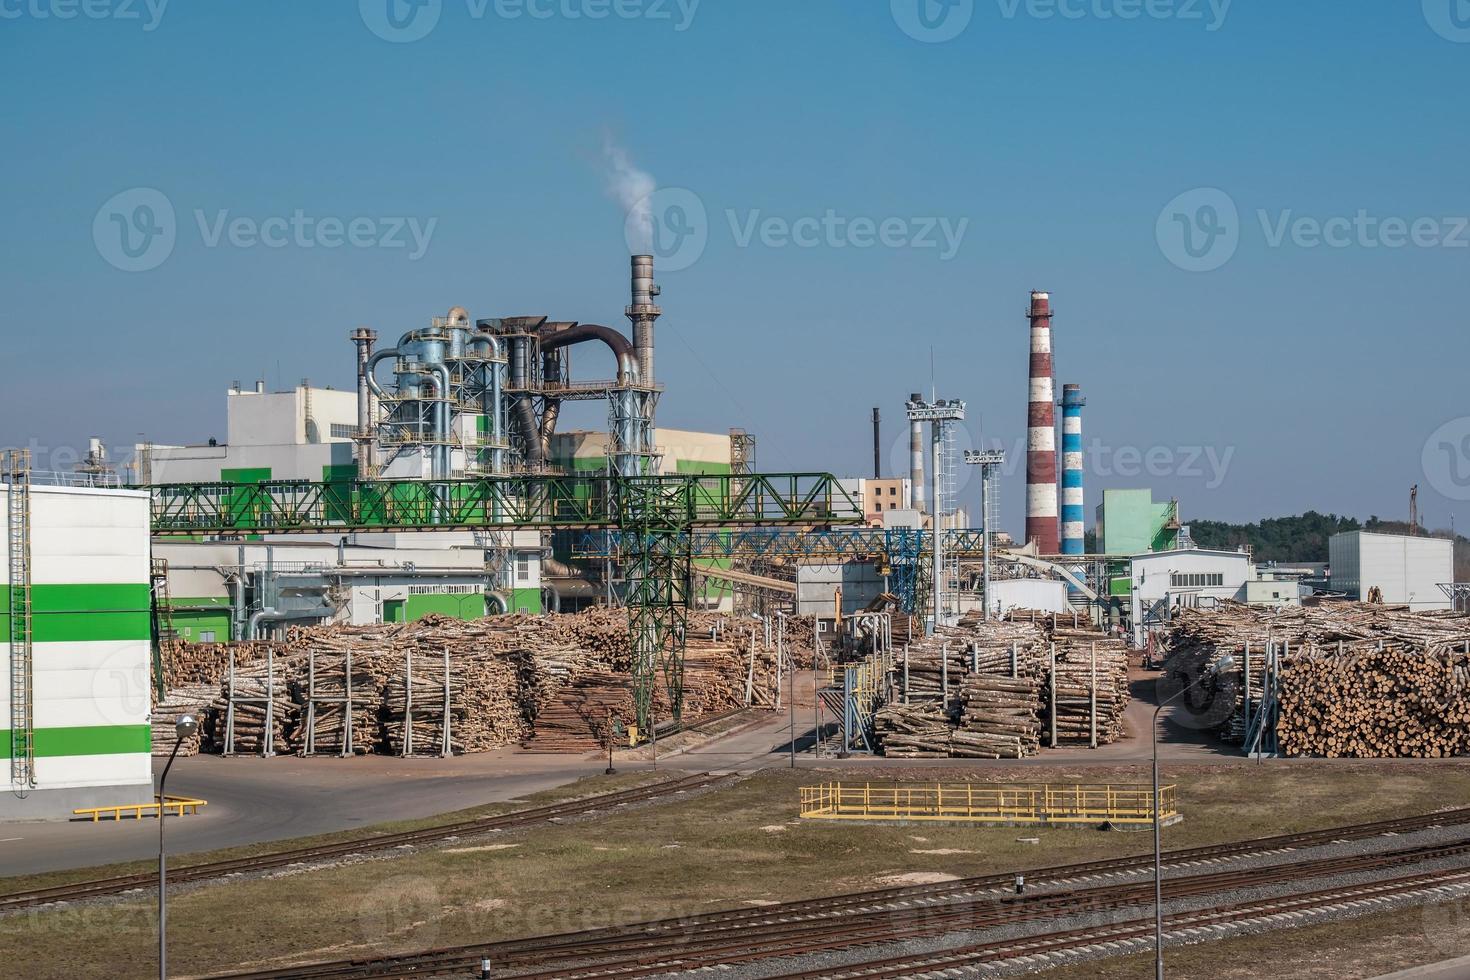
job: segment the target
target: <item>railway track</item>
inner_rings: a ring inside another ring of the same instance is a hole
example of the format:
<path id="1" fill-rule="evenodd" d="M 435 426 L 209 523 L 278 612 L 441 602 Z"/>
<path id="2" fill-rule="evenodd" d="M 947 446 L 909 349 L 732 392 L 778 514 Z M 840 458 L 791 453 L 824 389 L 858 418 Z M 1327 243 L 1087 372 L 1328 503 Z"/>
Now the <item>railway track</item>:
<path id="1" fill-rule="evenodd" d="M 753 909 L 739 909 L 563 935 L 433 950 L 417 954 L 297 966 L 281 970 L 230 975 L 238 980 L 293 977 L 336 978 L 430 975 L 475 968 L 484 959 L 524 980 L 653 976 L 675 971 L 779 958 L 993 927 L 1064 915 L 1137 906 L 1152 901 L 1151 881 L 1134 881 L 1017 896 L 1000 893 L 1015 877 L 1007 873 L 938 885 L 888 889 Z M 1377 854 L 1303 861 L 1256 869 L 1223 871 L 1167 880 L 1165 893 L 1172 899 L 1206 896 L 1248 886 L 1289 884 L 1302 878 L 1377 871 L 1470 854 L 1470 837 L 1452 843 L 1404 848 Z M 1468 810 L 1167 852 L 1164 863 L 1175 870 L 1237 857 L 1280 854 L 1304 847 L 1470 822 Z M 1029 883 L 1082 883 L 1151 867 L 1150 856 L 1062 866 L 1026 872 Z"/>
<path id="2" fill-rule="evenodd" d="M 773 976 L 767 980 L 871 980 L 882 978 L 954 977 L 954 973 L 1008 962 L 1014 965 L 1061 966 L 1062 956 L 1095 950 L 1117 956 L 1153 948 L 1154 920 L 1148 917 L 1094 927 L 1060 931 L 1018 939 L 958 947 L 937 952 L 894 957 Z M 1419 874 L 1365 884 L 1295 893 L 1276 898 L 1218 906 L 1194 912 L 1165 915 L 1165 937 L 1178 940 L 1222 938 L 1222 931 L 1232 926 L 1276 923 L 1302 925 L 1302 918 L 1326 911 L 1371 910 L 1395 899 L 1449 897 L 1470 892 L 1470 870 L 1460 869 Z"/>
<path id="3" fill-rule="evenodd" d="M 492 816 L 469 819 L 449 824 L 355 840 L 296 848 L 255 856 L 217 861 L 169 869 L 170 883 L 194 882 L 257 872 L 416 845 L 422 845 L 498 831 L 513 830 L 699 790 L 731 777 L 700 774 L 656 784 Z M 156 873 L 150 872 L 104 878 L 0 895 L 0 914 L 49 904 L 116 895 L 157 885 Z"/>

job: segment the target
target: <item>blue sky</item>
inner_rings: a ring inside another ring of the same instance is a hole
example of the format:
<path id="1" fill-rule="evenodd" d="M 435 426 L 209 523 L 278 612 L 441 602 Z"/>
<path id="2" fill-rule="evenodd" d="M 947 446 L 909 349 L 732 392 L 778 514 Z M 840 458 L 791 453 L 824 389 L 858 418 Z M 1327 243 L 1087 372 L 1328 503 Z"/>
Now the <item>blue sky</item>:
<path id="1" fill-rule="evenodd" d="M 6 85 L 0 324 L 10 354 L 0 400 L 0 444 L 58 446 L 223 437 L 224 391 L 232 380 L 352 385 L 351 329 L 364 324 L 391 338 L 460 303 L 480 317 L 532 312 L 626 327 L 626 215 L 608 191 L 608 139 L 665 188 L 687 189 L 704 210 L 707 244 L 688 268 L 662 273 L 662 425 L 756 433 L 761 469 L 865 474 L 871 465 L 869 410 L 880 404 L 896 445 L 904 395 L 930 386 L 970 404 L 969 436 L 1016 446 L 1025 423 L 1028 290 L 1053 292 L 1058 382 L 1080 382 L 1088 398 L 1089 488 L 1147 485 L 1181 499 L 1185 516 L 1245 520 L 1315 509 L 1402 517 L 1414 482 L 1430 524 L 1469 526 L 1470 400 L 1465 394 L 1470 248 L 1464 85 L 1470 76 L 1470 8 L 1452 18 L 1451 0 L 1387 3 L 1150 0 L 980 0 L 927 12 L 954 39 L 931 42 L 900 0 L 444 0 L 419 12 L 393 0 L 416 41 L 385 41 L 387 1 L 170 0 L 0 0 L 0 77 Z M 135 218 L 139 187 L 157 191 L 175 213 L 173 250 L 154 268 L 128 272 L 105 206 L 116 194 Z M 260 230 L 299 211 L 314 230 L 277 248 L 213 230 L 236 218 Z M 364 219 L 360 243 L 327 248 L 321 221 Z M 1014 472 L 1001 489 L 1007 527 L 1020 531 L 1022 484 Z M 1192 259 L 1175 238 L 1188 226 L 1209 249 Z M 780 232 L 838 223 L 797 246 Z M 1395 247 L 1394 218 L 1421 240 Z M 1312 222 L 1333 222 L 1332 245 L 1317 241 Z M 579 359 L 584 374 L 608 374 L 590 352 Z"/>

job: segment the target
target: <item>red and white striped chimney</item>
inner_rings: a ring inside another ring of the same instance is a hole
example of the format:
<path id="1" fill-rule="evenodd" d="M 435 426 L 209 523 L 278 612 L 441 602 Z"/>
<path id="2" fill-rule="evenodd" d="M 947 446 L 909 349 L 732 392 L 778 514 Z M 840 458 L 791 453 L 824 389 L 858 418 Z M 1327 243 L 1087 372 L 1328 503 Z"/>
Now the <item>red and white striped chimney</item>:
<path id="1" fill-rule="evenodd" d="M 1051 313 L 1049 293 L 1033 292 L 1031 296 L 1030 323 L 1030 363 L 1028 425 L 1026 538 L 1028 542 L 1035 541 L 1039 554 L 1052 555 L 1059 553 L 1059 539 L 1054 377 L 1051 332 Z"/>

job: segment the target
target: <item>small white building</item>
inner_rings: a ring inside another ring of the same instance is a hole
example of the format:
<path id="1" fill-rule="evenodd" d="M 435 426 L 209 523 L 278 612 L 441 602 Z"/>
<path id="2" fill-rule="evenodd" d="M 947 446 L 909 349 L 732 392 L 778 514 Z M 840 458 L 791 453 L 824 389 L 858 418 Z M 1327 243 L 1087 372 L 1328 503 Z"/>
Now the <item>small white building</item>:
<path id="1" fill-rule="evenodd" d="M 1453 542 L 1448 539 L 1354 531 L 1336 534 L 1329 540 L 1330 589 L 1365 602 L 1376 586 L 1386 604 L 1405 604 L 1415 611 L 1452 609 L 1452 602 L 1438 586 L 1454 582 Z"/>
<path id="2" fill-rule="evenodd" d="M 1066 583 L 1057 579 L 1023 578 L 1019 579 L 998 579 L 991 582 L 993 597 L 991 604 L 992 615 L 999 616 L 1016 609 L 1035 610 L 1043 612 L 1068 613 L 1072 608 L 1069 603 Z"/>
<path id="3" fill-rule="evenodd" d="M 1135 645 L 1142 647 L 1150 630 L 1169 621 L 1177 610 L 1188 607 L 1211 607 L 1223 600 L 1247 601 L 1247 584 L 1255 578 L 1249 554 L 1238 552 L 1191 549 L 1142 554 L 1132 558 L 1132 600 L 1131 621 Z"/>
<path id="4" fill-rule="evenodd" d="M 152 798 L 151 735 L 151 575 L 149 545 L 149 496 L 145 493 L 108 489 L 33 485 L 30 491 L 29 643 L 25 643 L 24 619 L 11 614 L 25 592 L 24 579 L 5 582 L 7 602 L 0 606 L 0 635 L 8 668 L 0 674 L 0 726 L 8 791 L 0 796 L 0 819 L 46 819 L 69 816 L 74 807 L 149 802 Z M 10 520 L 8 487 L 0 486 L 0 520 Z M 7 571 L 11 568 L 9 535 L 3 541 Z"/>

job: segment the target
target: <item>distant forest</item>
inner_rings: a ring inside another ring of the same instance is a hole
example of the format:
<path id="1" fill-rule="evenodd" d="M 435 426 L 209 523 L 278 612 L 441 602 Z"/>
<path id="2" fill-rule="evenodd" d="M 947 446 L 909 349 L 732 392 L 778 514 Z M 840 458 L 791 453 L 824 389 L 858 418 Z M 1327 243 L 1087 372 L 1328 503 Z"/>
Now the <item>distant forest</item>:
<path id="1" fill-rule="evenodd" d="M 1351 530 L 1404 534 L 1409 531 L 1408 522 L 1382 520 L 1374 515 L 1365 522 L 1352 518 L 1310 511 L 1300 516 L 1269 519 L 1250 524 L 1236 524 L 1204 520 L 1187 521 L 1194 541 L 1200 548 L 1230 550 L 1249 545 L 1257 562 L 1324 562 L 1328 560 L 1328 539 L 1334 534 Z M 1470 581 L 1470 537 L 1455 535 L 1455 581 Z M 1446 539 L 1452 537 L 1449 530 L 1427 532 L 1421 528 L 1418 533 Z"/>

